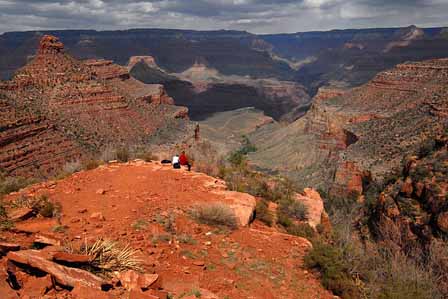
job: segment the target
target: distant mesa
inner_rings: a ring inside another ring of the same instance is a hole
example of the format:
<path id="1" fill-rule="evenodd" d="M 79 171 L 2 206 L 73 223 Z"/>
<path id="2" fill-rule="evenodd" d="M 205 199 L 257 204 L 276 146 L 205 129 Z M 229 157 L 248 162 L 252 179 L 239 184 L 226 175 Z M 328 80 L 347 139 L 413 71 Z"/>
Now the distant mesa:
<path id="1" fill-rule="evenodd" d="M 159 67 L 156 62 L 154 57 L 152 56 L 131 56 L 128 61 L 127 66 L 128 71 L 132 70 L 132 69 L 135 65 L 139 63 L 143 63 L 150 67 L 154 68 L 159 69 Z"/>

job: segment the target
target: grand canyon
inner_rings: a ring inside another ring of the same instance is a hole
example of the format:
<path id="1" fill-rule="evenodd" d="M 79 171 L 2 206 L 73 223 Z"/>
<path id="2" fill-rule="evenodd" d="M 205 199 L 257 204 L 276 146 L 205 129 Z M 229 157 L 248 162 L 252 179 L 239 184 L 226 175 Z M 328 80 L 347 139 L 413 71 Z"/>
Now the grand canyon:
<path id="1" fill-rule="evenodd" d="M 258 34 L 242 30 L 138 29 L 106 30 L 62 30 L 57 26 L 5 32 L 0 35 L 0 298 L 147 299 L 340 298 L 422 299 L 448 298 L 448 27 L 413 26 Z M 174 162 L 182 152 L 179 168 Z"/>

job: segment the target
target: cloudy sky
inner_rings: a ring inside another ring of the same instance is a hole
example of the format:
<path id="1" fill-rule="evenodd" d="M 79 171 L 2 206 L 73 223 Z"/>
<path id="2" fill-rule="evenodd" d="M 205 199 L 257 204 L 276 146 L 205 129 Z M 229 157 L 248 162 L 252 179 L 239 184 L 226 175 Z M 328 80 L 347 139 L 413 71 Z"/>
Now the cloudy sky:
<path id="1" fill-rule="evenodd" d="M 80 0 L 76 1 L 64 0 L 0 0 L 0 32 L 30 30 L 59 29 L 95 29 L 99 30 L 141 28 L 170 28 L 211 30 L 218 29 L 232 29 L 245 30 L 255 33 L 268 33 L 291 32 L 345 28 L 385 27 L 407 26 L 413 24 L 424 27 L 448 25 L 448 0 L 275 0 L 142 0 L 136 1 L 114 0 Z"/>

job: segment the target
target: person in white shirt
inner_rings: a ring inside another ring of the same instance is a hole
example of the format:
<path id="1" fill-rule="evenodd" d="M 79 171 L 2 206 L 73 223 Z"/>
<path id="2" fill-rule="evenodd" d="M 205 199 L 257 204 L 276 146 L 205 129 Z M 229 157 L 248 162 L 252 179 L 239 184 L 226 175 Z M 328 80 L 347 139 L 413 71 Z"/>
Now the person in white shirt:
<path id="1" fill-rule="evenodd" d="M 173 156 L 172 161 L 173 168 L 178 169 L 180 169 L 179 157 L 177 154 Z"/>

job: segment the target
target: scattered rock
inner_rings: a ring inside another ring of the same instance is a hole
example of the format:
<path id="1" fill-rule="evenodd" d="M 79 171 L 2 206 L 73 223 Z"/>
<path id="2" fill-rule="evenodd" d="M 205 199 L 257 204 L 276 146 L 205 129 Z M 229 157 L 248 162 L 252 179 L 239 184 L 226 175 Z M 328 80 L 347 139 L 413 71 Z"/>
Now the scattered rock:
<path id="1" fill-rule="evenodd" d="M 16 209 L 8 213 L 8 218 L 12 221 L 22 221 L 32 217 L 34 215 L 34 211 L 32 209 L 28 208 L 18 208 L 20 209 Z"/>
<path id="2" fill-rule="evenodd" d="M 100 212 L 94 212 L 96 213 L 92 213 L 90 216 L 90 219 L 101 221 L 105 221 L 106 219 L 102 213 Z"/>
<path id="3" fill-rule="evenodd" d="M 102 189 L 98 189 L 96 192 L 96 194 L 103 195 L 106 193 L 106 190 Z"/>
<path id="4" fill-rule="evenodd" d="M 113 296 L 107 293 L 100 290 L 90 288 L 85 286 L 85 285 L 78 283 L 76 283 L 74 288 L 70 294 L 75 299 L 113 299 Z"/>
<path id="5" fill-rule="evenodd" d="M 128 290 L 136 290 L 147 289 L 157 281 L 159 277 L 157 274 L 140 274 L 132 270 L 127 271 L 119 273 L 117 276 L 123 286 Z"/>
<path id="6" fill-rule="evenodd" d="M 146 292 L 142 292 L 141 290 L 136 289 L 132 289 L 129 293 L 128 299 L 159 299 L 159 297 Z"/>
<path id="7" fill-rule="evenodd" d="M 201 267 L 205 266 L 205 262 L 203 261 L 202 261 L 198 260 L 200 261 L 195 261 L 192 263 L 196 266 L 200 266 Z"/>
<path id="8" fill-rule="evenodd" d="M 45 275 L 47 276 L 41 277 L 30 276 L 27 280 L 23 287 L 23 292 L 31 298 L 42 298 L 47 292 L 53 288 L 53 283 L 51 278 L 50 275 Z"/>
<path id="9" fill-rule="evenodd" d="M 7 254 L 7 258 L 12 261 L 23 265 L 38 269 L 53 276 L 58 283 L 65 286 L 74 287 L 77 283 L 90 288 L 99 290 L 106 282 L 102 279 L 86 271 L 59 265 L 40 256 L 39 251 L 33 250 L 25 250 L 27 251 L 10 252 Z"/>

